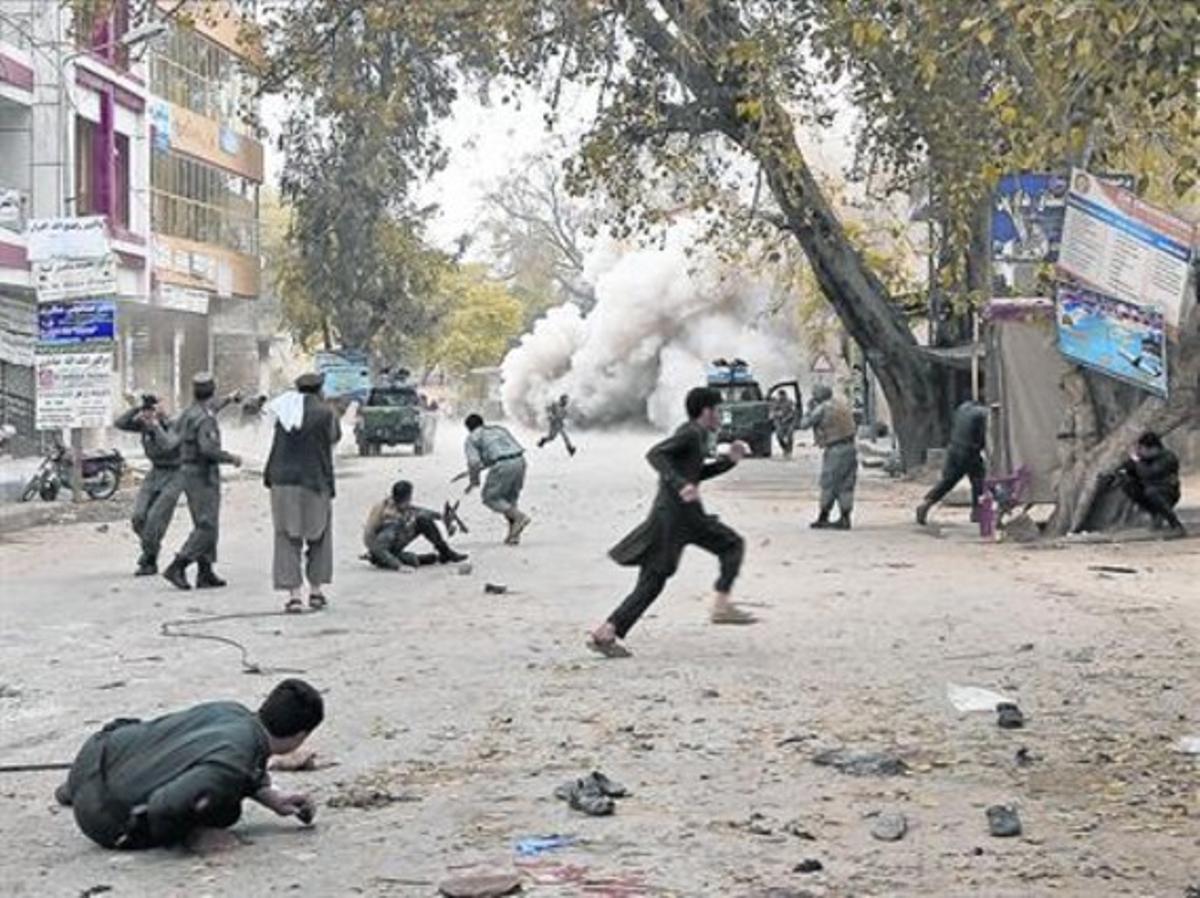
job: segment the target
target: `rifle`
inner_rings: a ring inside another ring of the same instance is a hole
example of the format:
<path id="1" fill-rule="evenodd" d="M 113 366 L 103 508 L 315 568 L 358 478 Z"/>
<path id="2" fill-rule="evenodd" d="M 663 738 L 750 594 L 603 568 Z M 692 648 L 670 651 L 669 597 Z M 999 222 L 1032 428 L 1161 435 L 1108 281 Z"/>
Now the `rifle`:
<path id="1" fill-rule="evenodd" d="M 450 482 L 453 483 L 458 482 L 469 477 L 471 473 L 469 469 L 461 472 L 452 478 Z"/>
<path id="2" fill-rule="evenodd" d="M 459 502 L 454 502 L 446 501 L 443 509 L 442 518 L 449 536 L 454 536 L 459 529 L 464 533 L 470 533 L 469 529 L 458 513 Z"/>

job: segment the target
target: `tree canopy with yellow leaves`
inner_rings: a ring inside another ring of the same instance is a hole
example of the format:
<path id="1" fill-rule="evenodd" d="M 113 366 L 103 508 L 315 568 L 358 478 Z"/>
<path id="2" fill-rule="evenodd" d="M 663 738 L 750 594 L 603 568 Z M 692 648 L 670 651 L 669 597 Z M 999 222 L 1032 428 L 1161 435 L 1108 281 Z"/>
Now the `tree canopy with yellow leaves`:
<path id="1" fill-rule="evenodd" d="M 961 308 L 990 292 L 987 228 L 990 191 L 1001 172 L 1023 169 L 1061 170 L 1072 164 L 1102 165 L 1131 141 L 1168 148 L 1170 191 L 1185 192 L 1195 183 L 1195 5 L 1167 0 L 998 0 L 985 4 L 943 0 L 435 0 L 316 0 L 288 10 L 276 24 L 274 85 L 301 101 L 289 147 L 289 172 L 312 171 L 313 160 L 331 160 L 305 145 L 313 133 L 371 148 L 360 156 L 362 173 L 387 171 L 398 203 L 406 185 L 445 164 L 437 126 L 462 90 L 478 91 L 502 103 L 532 87 L 549 100 L 548 128 L 557 127 L 557 101 L 567 84 L 596 98 L 580 152 L 567 165 L 567 185 L 575 192 L 603 192 L 614 211 L 607 226 L 625 236 L 656 227 L 685 207 L 748 235 L 772 228 L 804 251 L 816 282 L 848 334 L 861 346 L 887 397 L 905 459 L 912 463 L 945 438 L 942 379 L 915 339 L 904 309 L 840 219 L 798 141 L 800 129 L 825 127 L 841 94 L 860 110 L 859 169 L 903 190 L 921 179 L 932 184 L 932 208 L 942 226 L 941 280 Z M 1195 387 L 1186 367 L 1168 412 L 1141 405 L 1144 418 L 1170 423 Z"/>

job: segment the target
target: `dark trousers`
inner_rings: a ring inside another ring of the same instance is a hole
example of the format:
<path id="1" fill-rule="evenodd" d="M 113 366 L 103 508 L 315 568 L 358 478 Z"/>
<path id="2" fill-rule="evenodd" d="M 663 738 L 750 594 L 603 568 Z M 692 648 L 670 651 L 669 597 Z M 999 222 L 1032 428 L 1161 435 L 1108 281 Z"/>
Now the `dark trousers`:
<path id="1" fill-rule="evenodd" d="M 1126 496 L 1140 508 L 1147 512 L 1154 518 L 1156 523 L 1163 520 L 1173 529 L 1182 529 L 1182 524 L 1174 511 L 1174 506 L 1179 502 L 1179 494 L 1174 491 L 1156 489 L 1152 486 L 1148 486 L 1139 480 L 1131 478 L 1122 478 L 1122 488 Z"/>
<path id="2" fill-rule="evenodd" d="M 374 566 L 395 569 L 399 566 L 415 567 L 435 564 L 448 558 L 453 554 L 453 550 L 441 533 L 435 520 L 420 514 L 415 520 L 411 533 L 405 533 L 387 527 L 380 532 L 369 553 L 370 560 Z M 416 553 L 405 550 L 416 536 L 422 536 L 436 549 L 436 553 Z"/>
<path id="3" fill-rule="evenodd" d="M 977 451 L 952 448 L 948 452 L 940 480 L 926 496 L 924 504 L 932 506 L 943 498 L 965 477 L 969 477 L 971 488 L 971 509 L 977 508 L 982 491 L 986 471 L 982 454 Z"/>
<path id="4" fill-rule="evenodd" d="M 193 525 L 193 529 L 178 554 L 186 562 L 199 562 L 203 565 L 215 563 L 219 531 L 220 491 L 220 480 L 215 466 L 203 466 L 185 465 L 182 469 L 182 483 Z"/>
<path id="5" fill-rule="evenodd" d="M 564 427 L 560 425 L 552 425 L 548 434 L 539 439 L 538 446 L 540 448 L 554 441 L 557 437 L 561 436 L 565 446 L 570 453 L 574 448 Z"/>
<path id="6" fill-rule="evenodd" d="M 183 486 L 180 471 L 176 468 L 160 468 L 155 465 L 144 479 L 135 501 L 131 521 L 133 529 L 141 541 L 143 560 L 152 562 L 157 559 L 162 541 L 173 517 Z"/>
<path id="7" fill-rule="evenodd" d="M 720 570 L 714 589 L 718 592 L 729 592 L 739 572 L 744 556 L 745 546 L 743 538 L 731 528 L 711 518 L 703 530 L 689 538 L 685 544 L 695 545 L 718 557 Z M 651 564 L 641 566 L 635 588 L 607 620 L 614 626 L 618 638 L 623 638 L 662 592 L 672 572 L 666 572 Z"/>

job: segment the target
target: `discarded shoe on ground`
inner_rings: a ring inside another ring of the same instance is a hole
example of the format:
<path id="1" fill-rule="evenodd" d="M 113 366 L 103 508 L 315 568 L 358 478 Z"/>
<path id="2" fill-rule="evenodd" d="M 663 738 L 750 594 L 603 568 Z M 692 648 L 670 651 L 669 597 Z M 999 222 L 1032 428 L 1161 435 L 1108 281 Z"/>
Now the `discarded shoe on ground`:
<path id="1" fill-rule="evenodd" d="M 997 721 L 1000 728 L 1009 729 L 1018 729 L 1024 726 L 1025 719 L 1022 712 L 1016 704 L 1011 702 L 1001 702 L 996 705 L 996 709 L 998 717 Z"/>
<path id="2" fill-rule="evenodd" d="M 554 793 L 557 798 L 567 801 L 571 808 L 591 816 L 604 816 L 611 815 L 615 809 L 614 799 L 624 797 L 629 793 L 623 785 L 612 780 L 599 771 L 594 771 L 585 777 L 564 784 L 555 789 Z"/>

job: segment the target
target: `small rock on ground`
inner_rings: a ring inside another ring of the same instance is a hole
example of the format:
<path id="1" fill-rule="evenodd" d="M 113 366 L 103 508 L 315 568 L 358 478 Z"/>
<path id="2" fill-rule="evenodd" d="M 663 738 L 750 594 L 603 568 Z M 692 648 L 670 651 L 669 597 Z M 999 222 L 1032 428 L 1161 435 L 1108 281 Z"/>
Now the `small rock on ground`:
<path id="1" fill-rule="evenodd" d="M 901 840 L 907 834 L 908 824 L 905 815 L 901 813 L 882 813 L 876 819 L 871 828 L 871 833 L 874 838 L 881 841 L 893 842 Z"/>
<path id="2" fill-rule="evenodd" d="M 448 898 L 499 898 L 522 891 L 520 876 L 515 873 L 489 873 L 455 877 L 441 883 L 438 888 L 439 894 Z"/>
<path id="3" fill-rule="evenodd" d="M 1016 809 L 1010 805 L 995 805 L 987 809 L 986 813 L 990 834 L 995 837 L 1013 837 L 1021 834 L 1022 828 Z"/>

